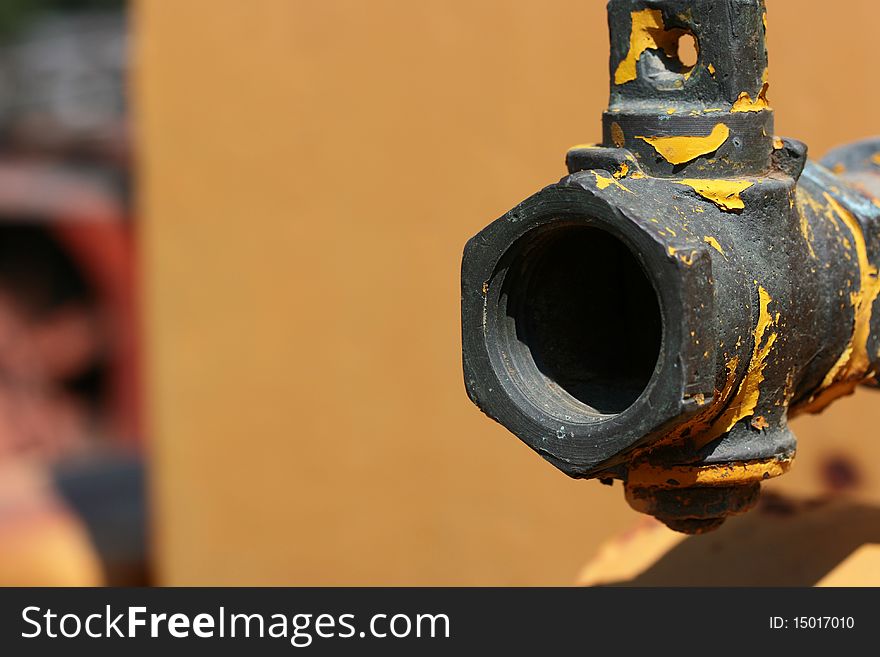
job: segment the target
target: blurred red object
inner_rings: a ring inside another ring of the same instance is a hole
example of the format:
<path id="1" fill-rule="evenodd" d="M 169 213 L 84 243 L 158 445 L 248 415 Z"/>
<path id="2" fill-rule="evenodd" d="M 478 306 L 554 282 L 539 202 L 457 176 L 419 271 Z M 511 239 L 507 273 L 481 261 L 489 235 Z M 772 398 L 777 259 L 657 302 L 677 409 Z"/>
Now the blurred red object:
<path id="1" fill-rule="evenodd" d="M 0 250 L 0 455 L 29 453 L 52 460 L 88 448 L 95 437 L 108 437 L 115 443 L 133 447 L 141 436 L 138 382 L 136 266 L 132 229 L 120 190 L 99 175 L 83 169 L 72 169 L 63 165 L 17 161 L 0 161 L 0 238 L 22 246 L 18 251 Z M 101 397 L 94 409 L 67 383 L 102 367 Z M 81 280 L 87 292 L 58 299 L 52 290 L 71 286 L 69 279 Z"/>

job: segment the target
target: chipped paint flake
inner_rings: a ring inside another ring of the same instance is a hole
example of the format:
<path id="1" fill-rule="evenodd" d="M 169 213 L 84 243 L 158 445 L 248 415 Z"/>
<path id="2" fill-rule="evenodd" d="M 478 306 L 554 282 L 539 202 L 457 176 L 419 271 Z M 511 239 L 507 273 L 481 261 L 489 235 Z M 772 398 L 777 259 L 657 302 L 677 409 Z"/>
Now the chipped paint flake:
<path id="1" fill-rule="evenodd" d="M 770 84 L 765 81 L 757 97 L 753 100 L 748 92 L 743 91 L 734 103 L 731 110 L 733 112 L 756 112 L 771 109 L 767 97 L 767 92 Z"/>
<path id="2" fill-rule="evenodd" d="M 724 211 L 733 211 L 745 209 L 745 205 L 739 194 L 753 186 L 754 182 L 745 180 L 692 179 L 682 179 L 674 182 L 690 187 L 699 195 L 713 203 Z"/>
<path id="3" fill-rule="evenodd" d="M 678 39 L 686 31 L 679 28 L 666 30 L 661 11 L 657 9 L 643 9 L 643 10 L 631 12 L 632 30 L 631 28 L 629 49 L 626 56 L 618 65 L 614 75 L 614 81 L 617 86 L 634 80 L 638 78 L 637 64 L 643 53 L 650 49 L 661 50 L 669 57 L 676 57 L 678 52 Z"/>
<path id="4" fill-rule="evenodd" d="M 629 167 L 628 163 L 624 162 L 620 165 L 620 169 L 612 174 L 615 179 L 620 179 L 626 177 L 629 171 Z"/>
<path id="5" fill-rule="evenodd" d="M 632 194 L 633 192 L 615 179 L 616 178 L 603 176 L 597 171 L 590 172 L 593 174 L 596 180 L 597 187 L 602 191 L 612 185 Z"/>
<path id="6" fill-rule="evenodd" d="M 665 136 L 659 137 L 637 136 L 637 138 L 649 143 L 660 155 L 670 163 L 675 165 L 687 163 L 703 155 L 715 152 L 718 148 L 726 142 L 731 132 L 725 123 L 717 123 L 708 136 Z"/>
<path id="7" fill-rule="evenodd" d="M 704 241 L 717 251 L 723 256 L 726 257 L 726 255 L 716 238 L 709 236 L 705 236 Z"/>
<path id="8" fill-rule="evenodd" d="M 777 331 L 767 331 L 779 322 L 768 312 L 772 298 L 765 288 L 758 286 L 759 298 L 759 319 L 753 331 L 754 344 L 752 356 L 745 375 L 733 399 L 725 411 L 713 424 L 710 430 L 697 441 L 697 447 L 701 447 L 730 431 L 739 421 L 753 415 L 760 397 L 760 386 L 764 379 L 764 372 L 769 354 L 778 337 Z"/>

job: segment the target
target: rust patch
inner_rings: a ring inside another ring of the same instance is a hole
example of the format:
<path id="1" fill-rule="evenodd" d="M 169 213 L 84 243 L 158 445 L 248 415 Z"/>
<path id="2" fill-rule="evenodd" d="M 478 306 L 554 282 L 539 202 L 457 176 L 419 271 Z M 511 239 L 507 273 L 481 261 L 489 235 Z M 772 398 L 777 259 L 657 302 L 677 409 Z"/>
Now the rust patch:
<path id="1" fill-rule="evenodd" d="M 611 128 L 612 143 L 619 148 L 622 148 L 625 144 L 625 136 L 621 127 L 617 122 L 613 122 Z"/>

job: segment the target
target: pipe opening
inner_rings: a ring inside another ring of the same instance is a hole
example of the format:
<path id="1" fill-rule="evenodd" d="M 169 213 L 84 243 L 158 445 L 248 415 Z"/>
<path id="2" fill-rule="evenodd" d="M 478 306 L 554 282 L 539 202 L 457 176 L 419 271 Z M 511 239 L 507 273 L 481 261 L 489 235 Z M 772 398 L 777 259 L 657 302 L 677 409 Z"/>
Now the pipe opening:
<path id="1" fill-rule="evenodd" d="M 528 240 L 513 256 L 498 299 L 502 307 L 506 345 L 513 371 L 518 373 L 524 392 L 542 406 L 562 400 L 569 410 L 604 415 L 621 413 L 635 402 L 651 380 L 660 352 L 662 336 L 662 320 L 657 294 L 641 265 L 627 245 L 616 237 L 600 229 L 569 225 L 547 230 Z"/>

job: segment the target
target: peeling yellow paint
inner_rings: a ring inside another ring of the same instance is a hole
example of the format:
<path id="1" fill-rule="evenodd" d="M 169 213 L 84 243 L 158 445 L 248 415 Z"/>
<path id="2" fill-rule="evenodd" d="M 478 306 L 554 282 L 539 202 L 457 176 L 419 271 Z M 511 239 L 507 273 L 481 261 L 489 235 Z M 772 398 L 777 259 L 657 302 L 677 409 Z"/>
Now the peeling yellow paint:
<path id="1" fill-rule="evenodd" d="M 760 482 L 770 478 L 782 475 L 790 469 L 792 458 L 771 457 L 773 458 L 751 461 L 695 466 L 664 466 L 641 462 L 634 463 L 629 470 L 626 482 L 628 487 L 643 488 L 669 488 L 704 486 L 724 486 L 736 483 Z"/>
<path id="2" fill-rule="evenodd" d="M 632 194 L 633 192 L 615 179 L 603 176 L 598 171 L 592 171 L 592 173 L 596 179 L 596 183 L 599 189 L 603 190 L 612 185 Z"/>
<path id="3" fill-rule="evenodd" d="M 702 155 L 706 155 L 715 151 L 726 142 L 730 134 L 728 126 L 723 123 L 717 123 L 708 136 L 673 136 L 655 137 L 637 136 L 637 138 L 649 143 L 662 157 L 672 164 L 682 164 L 693 160 Z"/>
<path id="4" fill-rule="evenodd" d="M 767 332 L 777 322 L 769 312 L 769 305 L 772 300 L 771 296 L 762 286 L 758 286 L 759 298 L 759 319 L 753 331 L 754 344 L 752 356 L 745 375 L 733 399 L 723 414 L 714 422 L 709 430 L 695 441 L 697 447 L 701 447 L 730 431 L 739 421 L 754 414 L 760 395 L 760 385 L 763 381 L 767 359 L 778 337 L 778 332 Z"/>
<path id="5" fill-rule="evenodd" d="M 807 245 L 809 253 L 811 258 L 817 259 L 817 257 L 813 245 L 814 238 L 812 228 L 808 220 L 807 214 L 804 210 L 804 208 L 799 208 L 798 214 L 799 214 L 800 231 Z"/>
<path id="6" fill-rule="evenodd" d="M 715 389 L 711 403 L 707 405 L 704 395 L 699 401 L 694 397 L 701 409 L 689 419 L 661 438 L 643 449 L 637 450 L 637 454 L 648 454 L 657 449 L 680 442 L 685 435 L 698 435 L 711 427 L 711 419 L 716 412 L 726 404 L 734 389 L 739 361 L 739 357 L 735 356 L 726 362 L 727 377 L 721 390 Z M 695 333 L 691 331 L 691 337 Z"/>
<path id="7" fill-rule="evenodd" d="M 620 167 L 618 171 L 612 174 L 615 179 L 620 179 L 625 177 L 629 171 L 629 166 L 627 162 L 623 162 Z"/>
<path id="8" fill-rule="evenodd" d="M 719 243 L 714 237 L 710 236 L 705 236 L 703 241 L 711 246 L 722 255 L 726 257 L 726 255 Z"/>
<path id="9" fill-rule="evenodd" d="M 773 148 L 776 150 L 780 150 L 784 148 L 784 141 L 779 137 L 774 137 L 773 140 Z"/>
<path id="10" fill-rule="evenodd" d="M 716 70 L 713 64 L 710 63 L 707 68 L 712 77 L 715 77 L 716 73 Z"/>
<path id="11" fill-rule="evenodd" d="M 695 260 L 697 253 L 696 251 L 690 251 L 687 255 L 683 254 L 678 256 L 679 260 L 688 267 L 692 266 Z M 697 340 L 697 344 L 699 343 Z"/>
<path id="12" fill-rule="evenodd" d="M 820 203 L 808 192 L 799 186 L 796 189 L 797 200 L 799 207 L 808 207 L 815 213 L 821 213 L 824 206 Z"/>
<path id="13" fill-rule="evenodd" d="M 623 147 L 625 143 L 625 137 L 623 131 L 621 127 L 617 122 L 613 122 L 611 126 L 611 131 L 612 143 L 619 148 Z"/>
<path id="14" fill-rule="evenodd" d="M 630 37 L 629 49 L 625 58 L 619 63 L 614 75 L 614 82 L 618 85 L 637 79 L 637 64 L 643 53 L 649 49 L 661 50 L 669 57 L 676 57 L 678 50 L 678 39 L 686 31 L 677 27 L 666 31 L 661 11 L 657 9 L 645 9 L 631 13 L 632 27 Z"/>
<path id="15" fill-rule="evenodd" d="M 852 392 L 857 385 L 875 376 L 875 372 L 869 371 L 871 360 L 867 349 L 873 305 L 880 292 L 880 279 L 877 268 L 868 259 L 866 243 L 861 227 L 853 215 L 826 191 L 823 195 L 829 207 L 842 221 L 851 234 L 855 247 L 859 266 L 860 278 L 859 290 L 850 292 L 850 302 L 854 309 L 854 327 L 852 336 L 846 348 L 826 375 L 820 387 L 820 392 L 812 397 L 802 409 L 811 412 L 821 411 L 834 399 Z"/>
<path id="16" fill-rule="evenodd" d="M 701 196 L 710 201 L 725 211 L 741 210 L 746 207 L 740 196 L 741 193 L 753 185 L 752 181 L 738 180 L 692 179 L 681 179 L 673 182 L 691 187 Z"/>
<path id="17" fill-rule="evenodd" d="M 880 165 L 880 153 L 876 153 L 871 157 L 871 161 L 876 164 Z"/>
<path id="18" fill-rule="evenodd" d="M 765 81 L 757 97 L 753 100 L 748 92 L 744 91 L 740 94 L 738 98 L 734 103 L 731 110 L 733 112 L 756 112 L 771 109 L 767 97 L 767 92 L 770 84 Z"/>

